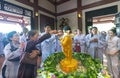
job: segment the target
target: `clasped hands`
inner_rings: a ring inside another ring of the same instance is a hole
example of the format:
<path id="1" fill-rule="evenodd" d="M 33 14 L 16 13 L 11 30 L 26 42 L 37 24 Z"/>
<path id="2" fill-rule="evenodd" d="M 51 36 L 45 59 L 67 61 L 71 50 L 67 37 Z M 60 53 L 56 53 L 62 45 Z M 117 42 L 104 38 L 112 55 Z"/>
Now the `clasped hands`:
<path id="1" fill-rule="evenodd" d="M 115 55 L 118 51 L 119 50 L 114 50 L 107 53 L 109 55 Z"/>
<path id="2" fill-rule="evenodd" d="M 98 38 L 95 38 L 90 41 L 92 42 L 98 42 Z"/>

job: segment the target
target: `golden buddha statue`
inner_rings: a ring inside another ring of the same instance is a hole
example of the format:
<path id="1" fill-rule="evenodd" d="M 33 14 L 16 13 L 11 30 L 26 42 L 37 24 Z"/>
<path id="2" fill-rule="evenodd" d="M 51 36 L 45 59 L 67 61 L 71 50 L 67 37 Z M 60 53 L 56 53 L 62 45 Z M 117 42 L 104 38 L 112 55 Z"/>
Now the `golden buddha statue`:
<path id="1" fill-rule="evenodd" d="M 65 59 L 62 59 L 60 62 L 60 66 L 63 71 L 67 73 L 71 72 L 76 70 L 78 66 L 78 64 L 77 60 L 73 59 L 72 56 L 72 38 L 70 34 L 70 30 L 69 26 L 65 26 L 67 27 L 63 30 L 64 32 L 64 37 L 60 39 L 60 40 L 62 47 L 63 52 L 65 56 Z"/>

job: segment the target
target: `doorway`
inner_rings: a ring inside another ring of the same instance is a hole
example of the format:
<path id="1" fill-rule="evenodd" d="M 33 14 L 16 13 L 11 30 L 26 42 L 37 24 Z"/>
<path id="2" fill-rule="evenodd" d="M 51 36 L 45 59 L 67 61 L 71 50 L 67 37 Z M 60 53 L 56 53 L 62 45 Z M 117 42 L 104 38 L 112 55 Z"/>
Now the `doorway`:
<path id="1" fill-rule="evenodd" d="M 19 15 L 15 14 L 2 11 L 0 11 L 0 32 L 5 34 L 10 32 L 11 31 L 18 31 L 16 32 L 21 33 L 22 32 L 22 28 L 25 27 L 29 29 L 30 31 L 31 29 L 31 18 L 26 16 Z"/>
<path id="2" fill-rule="evenodd" d="M 111 28 L 115 27 L 115 15 L 104 15 L 106 16 L 101 16 L 93 17 L 93 26 L 98 28 L 98 30 L 99 32 L 103 31 L 108 32 Z"/>
<path id="3" fill-rule="evenodd" d="M 107 7 L 100 9 L 89 11 L 85 12 L 85 23 L 86 29 L 86 33 L 88 33 L 88 28 L 89 26 L 93 26 L 93 18 L 96 17 L 108 15 L 114 14 L 113 15 L 117 13 L 118 11 L 118 6 L 116 5 L 108 7 Z"/>

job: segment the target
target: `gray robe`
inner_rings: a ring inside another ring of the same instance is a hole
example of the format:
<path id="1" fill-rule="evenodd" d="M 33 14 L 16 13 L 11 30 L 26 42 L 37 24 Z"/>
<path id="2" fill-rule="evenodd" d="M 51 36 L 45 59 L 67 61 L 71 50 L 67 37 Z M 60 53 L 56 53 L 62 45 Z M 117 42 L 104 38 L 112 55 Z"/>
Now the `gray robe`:
<path id="1" fill-rule="evenodd" d="M 21 50 L 23 50 L 17 47 L 19 47 L 19 44 L 13 46 L 19 49 L 14 50 L 16 51 L 11 51 L 11 47 L 10 43 L 6 45 L 4 49 L 5 59 L 4 64 L 3 62 L 2 70 L 4 66 L 5 68 L 6 66 L 6 69 L 4 73 L 5 77 L 8 78 L 17 78 L 18 67 L 19 65 L 19 61 L 9 61 L 9 60 L 19 57 L 21 54 Z M 3 74 L 3 71 L 2 72 Z"/>
<path id="2" fill-rule="evenodd" d="M 90 34 L 86 36 L 86 40 L 87 50 L 88 54 L 89 54 L 94 58 L 98 57 L 98 49 L 99 36 L 98 34 L 93 35 L 93 36 Z M 98 40 L 98 42 L 90 42 L 95 38 L 97 38 Z"/>
<path id="3" fill-rule="evenodd" d="M 84 53 L 86 49 L 85 48 L 85 35 L 83 34 L 79 34 L 81 35 L 77 35 L 74 37 L 74 41 L 76 44 L 76 41 L 80 42 L 80 44 L 81 52 Z"/>
<path id="4" fill-rule="evenodd" d="M 44 62 L 47 58 L 49 56 L 54 53 L 55 53 L 55 46 L 54 42 L 56 38 L 56 37 L 53 33 L 50 38 L 45 40 L 41 43 L 37 45 L 37 48 L 41 50 L 42 52 L 42 62 Z M 41 34 L 44 35 L 46 33 Z"/>
<path id="5" fill-rule="evenodd" d="M 108 39 L 107 41 L 107 45 L 108 45 L 106 50 L 107 62 L 108 69 L 110 74 L 115 78 L 119 78 L 118 74 L 119 76 L 118 63 L 118 52 L 120 52 L 120 39 L 119 38 L 115 36 L 115 38 L 114 36 L 112 40 Z M 117 53 L 113 55 L 109 55 L 109 52 L 111 52 L 115 50 L 116 52 Z"/>
<path id="6" fill-rule="evenodd" d="M 106 47 L 107 47 L 106 36 L 105 36 L 101 34 L 99 35 L 98 48 L 98 59 L 99 57 L 102 63 L 103 61 L 103 55 L 105 55 Z"/>
<path id="7" fill-rule="evenodd" d="M 0 35 L 0 55 L 1 55 L 5 54 L 3 52 L 4 47 L 3 43 L 2 39 L 3 41 L 3 36 L 1 32 Z"/>
<path id="8" fill-rule="evenodd" d="M 91 40 L 91 34 L 87 34 L 85 37 L 85 39 L 86 51 L 88 54 L 89 42 L 90 38 Z"/>
<path id="9" fill-rule="evenodd" d="M 3 52 L 4 46 L 2 40 L 0 40 L 0 55 L 3 55 L 5 53 Z"/>

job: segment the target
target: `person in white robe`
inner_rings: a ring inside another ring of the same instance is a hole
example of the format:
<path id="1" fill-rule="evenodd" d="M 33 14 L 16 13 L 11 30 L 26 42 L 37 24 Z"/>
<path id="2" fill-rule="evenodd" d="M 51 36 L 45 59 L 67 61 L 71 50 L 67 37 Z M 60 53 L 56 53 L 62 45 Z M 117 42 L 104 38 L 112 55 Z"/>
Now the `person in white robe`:
<path id="1" fill-rule="evenodd" d="M 11 32 L 7 35 L 8 39 L 8 40 L 11 42 L 7 44 L 4 49 L 5 59 L 5 60 L 2 66 L 2 78 L 17 78 L 18 68 L 20 60 L 21 52 L 24 46 L 23 45 L 19 43 L 19 35 L 15 32 L 17 31 L 13 31 Z"/>
<path id="2" fill-rule="evenodd" d="M 4 56 L 4 51 L 3 53 L 4 46 L 2 41 L 3 39 L 3 35 L 0 31 L 0 56 Z"/>
<path id="3" fill-rule="evenodd" d="M 89 54 L 93 57 L 91 58 L 98 58 L 98 49 L 99 35 L 97 33 L 98 30 L 97 27 L 92 27 L 92 34 L 90 34 L 88 38 L 89 38 L 86 43 L 87 43 L 87 47 L 88 53 Z"/>
<path id="4" fill-rule="evenodd" d="M 106 32 L 105 31 L 101 31 L 101 34 L 100 32 L 99 36 L 98 49 L 98 59 L 99 57 L 102 63 L 103 63 L 103 55 L 105 55 L 105 51 L 107 46 L 106 37 Z"/>
<path id="5" fill-rule="evenodd" d="M 86 49 L 86 53 L 88 53 L 89 43 L 90 38 L 91 40 L 92 32 L 92 27 L 88 29 L 88 33 L 85 37 L 85 41 Z"/>
<path id="6" fill-rule="evenodd" d="M 55 46 L 54 42 L 55 38 L 55 35 L 51 35 L 51 38 L 48 39 L 42 42 L 41 44 L 42 58 L 42 62 L 44 62 L 47 58 L 49 56 L 54 53 L 55 53 Z"/>
<path id="7" fill-rule="evenodd" d="M 84 53 L 85 51 L 85 35 L 81 33 L 83 32 L 79 29 L 77 29 L 77 34 L 74 38 L 74 43 L 79 43 L 80 45 L 81 52 Z"/>
<path id="8" fill-rule="evenodd" d="M 27 36 L 28 33 L 28 29 L 24 27 L 23 30 L 23 32 L 21 33 L 23 33 L 21 37 L 20 38 L 20 42 L 26 43 L 28 38 L 28 34 Z"/>
<path id="9" fill-rule="evenodd" d="M 63 35 L 63 31 L 62 30 L 58 30 L 58 34 L 57 32 L 58 36 L 56 36 L 56 38 L 54 42 L 55 44 L 55 52 L 62 52 L 62 47 L 61 46 L 60 39 Z"/>
<path id="10" fill-rule="evenodd" d="M 48 39 L 45 40 L 40 44 L 36 46 L 41 50 L 42 54 L 42 64 L 47 58 L 47 57 L 54 53 L 55 53 L 55 46 L 54 42 L 56 38 L 56 35 L 55 34 L 51 34 L 51 37 Z M 49 25 L 46 25 L 44 28 L 45 32 L 41 34 L 41 36 L 45 34 L 46 33 L 51 33 L 51 29 Z"/>
<path id="11" fill-rule="evenodd" d="M 20 36 L 19 42 L 25 45 L 27 44 L 28 34 L 28 29 L 25 27 L 23 27 L 22 34 L 22 36 Z M 22 55 L 24 54 L 23 52 Z"/>
<path id="12" fill-rule="evenodd" d="M 118 63 L 119 59 L 118 61 L 118 55 L 120 51 L 120 37 L 119 39 L 116 35 L 116 28 L 112 28 L 109 32 L 109 37 L 107 41 L 107 47 L 106 51 L 107 61 L 108 71 L 109 69 L 109 74 L 110 74 L 112 78 L 120 78 L 119 73 L 118 67 Z"/>

